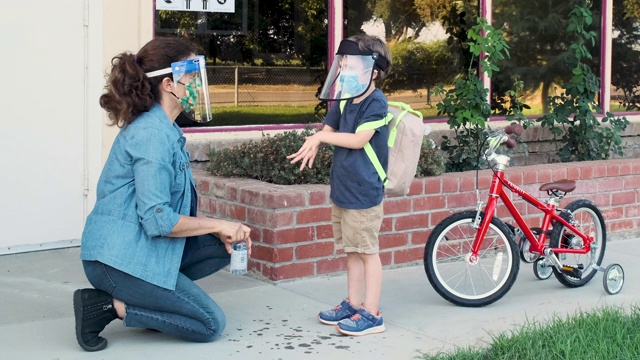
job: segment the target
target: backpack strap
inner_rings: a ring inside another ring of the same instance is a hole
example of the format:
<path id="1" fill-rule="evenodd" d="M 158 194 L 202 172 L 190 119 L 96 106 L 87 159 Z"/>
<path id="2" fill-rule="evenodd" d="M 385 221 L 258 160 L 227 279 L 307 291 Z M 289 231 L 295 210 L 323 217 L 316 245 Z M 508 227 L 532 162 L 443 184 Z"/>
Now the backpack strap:
<path id="1" fill-rule="evenodd" d="M 401 120 L 408 112 L 413 114 L 418 117 L 422 122 L 423 118 L 422 113 L 412 109 L 408 104 L 400 102 L 388 102 L 389 106 L 400 108 L 402 111 L 398 116 L 393 128 L 390 129 L 389 134 L 388 145 L 390 148 L 394 146 L 397 133 L 397 128 L 401 121 Z"/>
<path id="2" fill-rule="evenodd" d="M 389 180 L 388 179 L 386 173 L 369 141 L 363 147 L 371 162 L 383 183 L 384 186 L 386 186 Z M 388 113 L 386 117 L 383 119 L 367 122 L 357 127 L 356 133 L 367 130 L 374 130 L 383 126 L 388 125 L 393 118 L 393 114 Z"/>
<path id="3" fill-rule="evenodd" d="M 385 187 L 389 181 L 386 175 L 386 173 L 370 143 L 371 142 L 367 142 L 363 148 L 383 183 Z M 368 122 L 360 125 L 356 128 L 356 133 L 367 130 L 374 130 L 389 124 L 393 118 L 393 113 L 388 112 L 386 117 L 382 119 Z M 346 100 L 344 100 L 339 103 L 341 115 L 346 104 Z M 394 134 L 395 137 L 395 131 Z"/>

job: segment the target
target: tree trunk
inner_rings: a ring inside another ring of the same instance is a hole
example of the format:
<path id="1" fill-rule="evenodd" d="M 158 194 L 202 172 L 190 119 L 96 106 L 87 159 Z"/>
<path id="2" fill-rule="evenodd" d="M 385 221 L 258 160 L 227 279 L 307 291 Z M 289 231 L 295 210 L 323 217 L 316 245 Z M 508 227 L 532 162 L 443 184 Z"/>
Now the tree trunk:
<path id="1" fill-rule="evenodd" d="M 552 81 L 544 81 L 542 85 L 541 93 L 542 109 L 542 114 L 544 114 L 548 113 L 549 109 L 548 101 L 547 100 L 549 96 L 549 92 L 552 85 Z"/>
<path id="2" fill-rule="evenodd" d="M 392 32 L 392 26 L 391 22 L 387 20 L 383 20 L 383 22 L 385 29 L 385 40 L 388 44 L 389 43 L 391 42 L 393 33 Z"/>

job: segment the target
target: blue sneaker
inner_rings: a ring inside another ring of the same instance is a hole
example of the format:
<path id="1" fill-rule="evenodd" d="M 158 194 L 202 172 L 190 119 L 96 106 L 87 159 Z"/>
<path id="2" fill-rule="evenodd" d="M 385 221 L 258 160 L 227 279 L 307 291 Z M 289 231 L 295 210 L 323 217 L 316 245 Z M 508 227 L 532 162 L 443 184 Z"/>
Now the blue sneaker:
<path id="1" fill-rule="evenodd" d="M 336 306 L 332 309 L 320 312 L 317 317 L 319 321 L 325 324 L 330 325 L 336 325 L 340 321 L 344 319 L 348 319 L 356 314 L 358 310 L 351 305 L 347 299 L 344 299 L 340 304 Z"/>
<path id="2" fill-rule="evenodd" d="M 385 331 L 385 326 L 380 312 L 375 316 L 365 309 L 361 307 L 353 317 L 339 321 L 336 327 L 339 332 L 345 335 L 357 336 L 380 333 Z"/>

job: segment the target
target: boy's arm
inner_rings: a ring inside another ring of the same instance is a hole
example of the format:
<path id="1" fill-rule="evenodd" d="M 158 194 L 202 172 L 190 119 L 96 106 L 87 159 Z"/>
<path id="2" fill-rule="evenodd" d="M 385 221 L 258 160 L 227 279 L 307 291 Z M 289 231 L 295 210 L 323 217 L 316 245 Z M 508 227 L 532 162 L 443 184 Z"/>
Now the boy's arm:
<path id="1" fill-rule="evenodd" d="M 365 144 L 369 141 L 375 132 L 375 130 L 368 130 L 359 132 L 355 134 L 349 133 L 339 133 L 330 126 L 325 124 L 321 131 L 307 138 L 301 148 L 294 154 L 287 156 L 287 159 L 291 159 L 292 164 L 301 160 L 300 170 L 302 171 L 307 164 L 311 168 L 320 144 L 325 143 L 337 146 L 353 149 L 358 149 L 363 148 Z"/>
<path id="2" fill-rule="evenodd" d="M 325 133 L 319 132 L 313 135 L 320 142 L 351 149 L 359 149 L 363 148 L 365 144 L 369 142 L 373 136 L 376 130 L 365 130 L 355 133 Z"/>
<path id="3" fill-rule="evenodd" d="M 293 164 L 301 160 L 300 170 L 302 171 L 307 163 L 310 169 L 311 168 L 321 142 L 315 140 L 318 139 L 313 137 L 319 133 L 336 133 L 336 130 L 330 126 L 324 123 L 323 129 L 317 133 L 313 135 L 306 138 L 305 142 L 297 152 L 288 156 L 287 155 L 287 159 L 293 159 L 289 162 Z"/>

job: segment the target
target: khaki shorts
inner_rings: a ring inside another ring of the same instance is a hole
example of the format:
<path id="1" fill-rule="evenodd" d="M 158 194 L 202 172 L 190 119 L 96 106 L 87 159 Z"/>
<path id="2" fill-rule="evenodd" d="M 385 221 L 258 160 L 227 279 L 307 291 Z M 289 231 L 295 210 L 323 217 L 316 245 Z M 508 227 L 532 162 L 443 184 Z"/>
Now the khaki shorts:
<path id="1" fill-rule="evenodd" d="M 335 243 L 337 249 L 344 249 L 344 253 L 354 253 L 375 254 L 379 252 L 379 242 L 378 237 L 382 221 L 384 216 L 382 203 L 369 209 L 344 209 L 339 207 L 334 204 L 332 208 L 332 224 Z"/>

